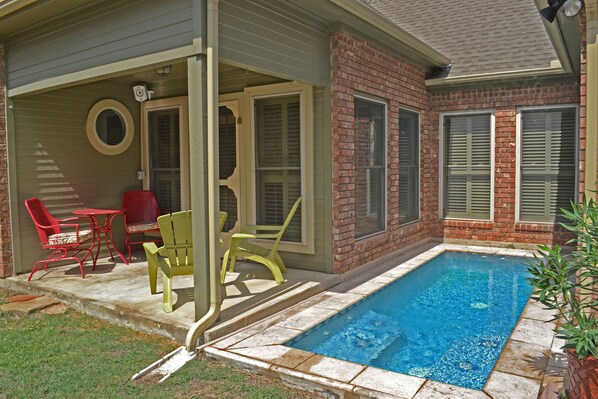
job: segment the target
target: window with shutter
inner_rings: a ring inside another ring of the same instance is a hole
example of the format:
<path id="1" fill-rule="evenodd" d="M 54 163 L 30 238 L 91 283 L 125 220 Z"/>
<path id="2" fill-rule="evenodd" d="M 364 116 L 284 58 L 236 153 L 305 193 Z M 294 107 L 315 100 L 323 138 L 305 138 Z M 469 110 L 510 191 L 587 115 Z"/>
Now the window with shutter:
<path id="1" fill-rule="evenodd" d="M 576 184 L 576 154 L 577 110 L 576 106 L 559 108 L 524 110 L 520 111 L 520 145 L 519 196 L 519 220 L 529 222 L 543 222 L 552 223 L 559 221 L 562 208 L 570 209 L 570 201 L 575 200 Z"/>
<path id="2" fill-rule="evenodd" d="M 491 114 L 478 114 L 474 115 L 444 115 L 444 163 L 443 167 L 444 179 L 443 185 L 444 217 L 451 218 L 490 220 L 491 216 Z"/>
<path id="3" fill-rule="evenodd" d="M 255 99 L 255 116 L 256 154 L 255 161 L 257 202 L 256 206 L 257 224 L 282 224 L 293 204 L 301 194 L 301 175 L 302 171 L 301 158 L 301 119 L 300 98 L 299 94 L 257 99 Z M 283 240 L 295 242 L 301 242 L 302 238 L 301 207 L 297 212 L 286 231 Z"/>
<path id="4" fill-rule="evenodd" d="M 385 104 L 358 97 L 355 97 L 354 106 L 355 146 L 354 150 L 355 180 L 355 238 L 366 236 L 384 230 L 386 210 L 385 197 L 386 186 L 385 181 L 386 176 L 385 147 L 386 137 Z"/>
<path id="5" fill-rule="evenodd" d="M 404 224 L 419 219 L 419 114 L 415 112 L 403 109 L 400 109 L 399 114 L 399 223 Z"/>
<path id="6" fill-rule="evenodd" d="M 149 113 L 149 124 L 150 128 L 149 135 L 149 149 L 150 157 L 149 161 L 150 171 L 150 185 L 152 190 L 155 194 L 161 209 L 172 211 L 177 211 L 181 209 L 180 151 L 179 114 L 178 109 L 171 109 L 167 110 L 155 111 Z"/>

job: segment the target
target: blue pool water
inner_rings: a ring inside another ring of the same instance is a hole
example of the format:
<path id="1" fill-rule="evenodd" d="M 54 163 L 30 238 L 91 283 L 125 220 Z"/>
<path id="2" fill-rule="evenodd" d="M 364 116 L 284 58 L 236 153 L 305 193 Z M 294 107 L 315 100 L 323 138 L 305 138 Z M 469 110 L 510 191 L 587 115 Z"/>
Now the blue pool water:
<path id="1" fill-rule="evenodd" d="M 285 344 L 287 346 L 353 362 L 478 390 L 482 389 L 518 319 L 532 291 L 532 287 L 527 280 L 530 276 L 526 269 L 526 262 L 524 258 L 493 256 L 454 252 L 446 252 L 403 277 Z"/>

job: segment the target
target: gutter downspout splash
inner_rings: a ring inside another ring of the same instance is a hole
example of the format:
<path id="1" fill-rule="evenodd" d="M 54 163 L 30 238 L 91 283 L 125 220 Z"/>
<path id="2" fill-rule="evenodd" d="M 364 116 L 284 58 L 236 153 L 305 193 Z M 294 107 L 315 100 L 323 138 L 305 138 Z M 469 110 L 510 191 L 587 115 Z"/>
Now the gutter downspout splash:
<path id="1" fill-rule="evenodd" d="M 207 5 L 207 93 L 208 157 L 208 206 L 210 216 L 209 223 L 210 240 L 209 245 L 210 290 L 210 306 L 207 313 L 191 327 L 186 338 L 186 348 L 188 352 L 194 352 L 197 347 L 198 340 L 201 334 L 215 322 L 220 313 L 221 301 L 221 290 L 218 271 L 219 261 L 219 241 L 218 237 L 219 227 L 219 216 L 217 210 L 219 206 L 217 199 L 218 173 L 217 165 L 219 148 L 218 143 L 218 21 L 218 0 L 208 0 Z"/>

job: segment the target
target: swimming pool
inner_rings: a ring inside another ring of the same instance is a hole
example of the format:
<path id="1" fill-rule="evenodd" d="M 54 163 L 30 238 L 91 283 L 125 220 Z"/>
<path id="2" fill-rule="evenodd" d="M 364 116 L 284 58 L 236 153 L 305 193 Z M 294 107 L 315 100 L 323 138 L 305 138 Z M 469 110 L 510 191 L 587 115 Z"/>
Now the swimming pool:
<path id="1" fill-rule="evenodd" d="M 482 389 L 533 290 L 527 279 L 528 275 L 524 258 L 452 252 L 445 252 L 398 280 L 315 327 L 287 342 L 286 346 L 336 358 L 473 389 Z"/>

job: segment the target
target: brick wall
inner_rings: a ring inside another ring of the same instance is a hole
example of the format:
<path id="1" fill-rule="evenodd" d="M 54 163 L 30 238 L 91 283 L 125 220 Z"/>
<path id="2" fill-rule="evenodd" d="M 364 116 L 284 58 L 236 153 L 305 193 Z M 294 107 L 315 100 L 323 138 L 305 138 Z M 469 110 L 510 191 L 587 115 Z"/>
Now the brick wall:
<path id="1" fill-rule="evenodd" d="M 493 110 L 495 117 L 494 214 L 493 222 L 476 222 L 447 220 L 441 221 L 441 234 L 444 238 L 530 244 L 544 243 L 548 244 L 563 243 L 568 236 L 561 227 L 545 224 L 515 223 L 515 180 L 516 168 L 515 164 L 516 154 L 516 112 L 518 107 L 579 103 L 579 84 L 572 82 L 570 83 L 530 83 L 509 87 L 463 90 L 431 93 L 430 100 L 431 117 L 429 129 L 433 137 L 434 146 L 438 141 L 440 117 L 441 112 L 465 110 Z M 433 184 L 438 187 L 437 179 Z M 433 176 L 439 176 L 436 172 Z"/>
<path id="2" fill-rule="evenodd" d="M 562 228 L 553 225 L 526 223 L 515 223 L 516 129 L 516 113 L 518 107 L 566 104 L 578 104 L 580 100 L 580 86 L 575 82 L 548 83 L 528 82 L 498 86 L 490 88 L 451 90 L 429 92 L 426 87 L 424 71 L 349 33 L 339 30 L 331 36 L 333 161 L 333 270 L 338 274 L 430 237 L 459 240 L 516 244 L 563 243 L 570 237 Z M 439 167 L 439 124 L 441 112 L 489 110 L 495 114 L 495 160 L 494 205 L 492 222 L 476 222 L 461 220 L 441 220 L 438 215 Z M 355 216 L 363 204 L 355 204 L 358 183 L 355 174 L 355 134 L 354 95 L 368 95 L 385 102 L 387 107 L 387 172 L 386 231 L 361 239 L 355 239 Z M 420 149 L 421 168 L 420 183 L 420 221 L 398 227 L 398 115 L 400 105 L 421 112 Z"/>
<path id="3" fill-rule="evenodd" d="M 333 268 L 335 273 L 341 273 L 431 236 L 437 224 L 437 216 L 431 205 L 430 200 L 436 189 L 428 183 L 432 174 L 431 163 L 424 160 L 436 156 L 426 128 L 428 124 L 428 94 L 424 83 L 425 73 L 422 69 L 408 63 L 349 33 L 339 30 L 332 35 L 331 39 L 333 164 Z M 355 137 L 354 98 L 355 94 L 371 96 L 386 103 L 387 121 L 386 139 L 387 181 L 386 219 L 387 228 L 384 232 L 360 239 L 355 239 L 355 217 L 359 207 L 366 204 L 355 204 L 357 185 L 355 171 Z M 400 105 L 421 112 L 421 155 L 422 159 L 420 207 L 422 219 L 399 228 L 398 219 L 398 116 Z"/>
<path id="4" fill-rule="evenodd" d="M 10 226 L 10 220 L 8 176 L 7 149 L 6 94 L 5 72 L 4 51 L 3 45 L 0 42 L 0 277 L 5 277 L 10 276 L 13 272 L 11 231 Z"/>

